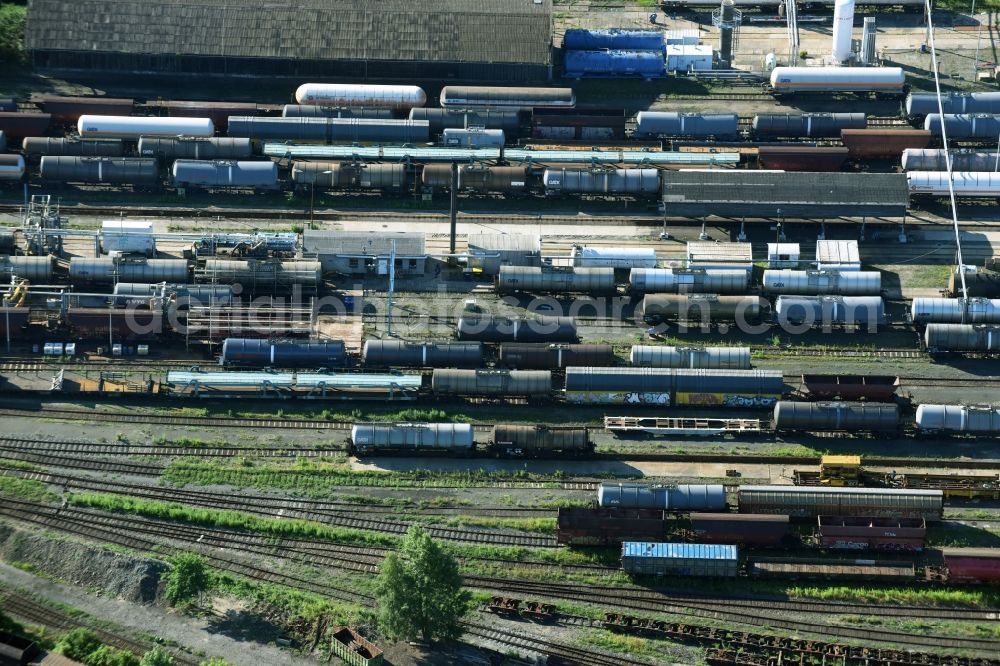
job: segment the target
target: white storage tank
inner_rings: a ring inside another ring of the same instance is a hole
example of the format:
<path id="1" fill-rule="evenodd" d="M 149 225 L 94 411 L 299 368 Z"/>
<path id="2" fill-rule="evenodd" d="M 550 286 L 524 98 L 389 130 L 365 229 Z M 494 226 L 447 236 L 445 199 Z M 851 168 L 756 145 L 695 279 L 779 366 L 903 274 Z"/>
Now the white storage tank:
<path id="1" fill-rule="evenodd" d="M 751 369 L 751 352 L 749 347 L 688 347 L 657 345 L 632 345 L 630 355 L 630 361 L 633 366 L 667 368 L 716 369 Z"/>
<path id="2" fill-rule="evenodd" d="M 102 221 L 101 240 L 102 251 L 106 254 L 114 252 L 126 254 L 142 254 L 148 256 L 155 254 L 155 238 L 153 232 L 153 222 L 149 221 L 129 220 Z"/>
<path id="3" fill-rule="evenodd" d="M 809 92 L 876 92 L 890 94 L 902 94 L 905 83 L 905 74 L 900 67 L 777 67 L 771 72 L 770 84 L 774 91 L 780 93 Z"/>
<path id="4" fill-rule="evenodd" d="M 831 55 L 835 62 L 844 62 L 850 59 L 852 52 L 851 48 L 853 31 L 855 0 L 835 0 L 833 22 L 833 31 Z"/>
<path id="5" fill-rule="evenodd" d="M 425 106 L 427 99 L 426 93 L 419 86 L 407 85 L 332 84 L 307 83 L 299 86 L 295 93 L 297 104 L 308 105 L 346 107 L 370 107 L 406 109 Z"/>
<path id="6" fill-rule="evenodd" d="M 169 117 L 81 115 L 76 126 L 81 137 L 110 137 L 125 138 L 181 136 L 190 137 L 212 137 L 215 132 L 213 121 L 209 118 Z"/>

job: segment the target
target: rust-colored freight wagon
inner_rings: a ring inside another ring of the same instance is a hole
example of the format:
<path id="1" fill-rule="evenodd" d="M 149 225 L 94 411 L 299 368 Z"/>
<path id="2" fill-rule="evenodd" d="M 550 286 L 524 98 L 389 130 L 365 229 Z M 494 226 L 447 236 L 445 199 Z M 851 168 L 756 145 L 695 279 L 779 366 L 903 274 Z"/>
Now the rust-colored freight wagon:
<path id="1" fill-rule="evenodd" d="M 773 547 L 780 546 L 788 539 L 789 519 L 788 515 L 712 513 L 691 513 L 690 518 L 695 541 L 703 543 L 722 544 L 734 544 L 748 546 Z"/>
<path id="2" fill-rule="evenodd" d="M 380 666 L 383 662 L 383 651 L 350 627 L 339 626 L 334 628 L 331 644 L 333 652 L 351 666 Z"/>
<path id="3" fill-rule="evenodd" d="M 136 340 L 147 339 L 161 335 L 163 331 L 163 316 L 159 311 L 97 308 L 70 308 L 67 313 L 65 322 L 75 336 L 83 338 L 107 337 L 110 331 L 115 339 Z"/>
<path id="4" fill-rule="evenodd" d="M 25 307 L 0 307 L 0 339 L 6 340 L 8 337 L 12 340 L 19 340 L 25 338 L 29 315 L 29 308 Z"/>
<path id="5" fill-rule="evenodd" d="M 862 375 L 847 375 L 805 374 L 800 377 L 802 385 L 808 393 L 809 398 L 819 399 L 868 400 L 883 402 L 891 401 L 894 397 L 899 384 L 899 378 L 894 376 Z"/>
<path id="6" fill-rule="evenodd" d="M 47 113 L 0 112 L 0 130 L 5 134 L 8 145 L 13 145 L 15 139 L 19 140 L 31 136 L 41 136 L 46 133 L 51 122 L 51 115 Z"/>
<path id="7" fill-rule="evenodd" d="M 931 133 L 925 130 L 909 129 L 845 129 L 841 131 L 842 144 L 848 149 L 850 158 L 855 160 L 874 159 L 893 159 L 897 161 L 901 161 L 903 151 L 907 149 L 923 149 L 929 147 L 931 140 Z"/>
<path id="8" fill-rule="evenodd" d="M 654 542 L 662 540 L 664 533 L 664 511 L 653 509 L 625 508 L 560 508 L 558 512 L 557 527 L 557 541 L 562 544 L 592 546 L 616 545 L 626 541 L 643 541 Z"/>
<path id="9" fill-rule="evenodd" d="M 1000 584 L 1000 549 L 980 548 L 945 548 L 942 552 L 950 583 L 965 583 Z"/>
<path id="10" fill-rule="evenodd" d="M 848 148 L 838 147 L 783 146 L 760 146 L 758 150 L 758 159 L 760 168 L 789 171 L 830 172 L 839 171 L 848 159 L 849 153 Z"/>
<path id="11" fill-rule="evenodd" d="M 817 561 L 792 559 L 782 560 L 755 559 L 749 563 L 749 574 L 752 578 L 806 580 L 862 580 L 872 582 L 904 583 L 913 581 L 915 577 L 915 568 L 912 563 L 892 562 L 881 562 L 873 560 L 821 560 Z"/>
<path id="12" fill-rule="evenodd" d="M 534 109 L 532 116 L 532 137 L 537 139 L 591 141 L 608 141 L 625 139 L 626 114 L 623 109 L 593 109 L 568 111 L 563 109 Z"/>
<path id="13" fill-rule="evenodd" d="M 61 124 L 76 124 L 81 115 L 96 115 L 127 116 L 132 115 L 135 104 L 133 99 L 123 98 L 82 97 L 49 95 L 37 95 L 32 97 L 32 101 L 39 105 L 44 112 L 50 114 L 54 123 Z"/>
<path id="14" fill-rule="evenodd" d="M 851 550 L 923 551 L 926 537 L 926 521 L 922 518 L 875 518 L 840 516 L 819 516 L 817 520 L 821 546 L 825 548 Z"/>

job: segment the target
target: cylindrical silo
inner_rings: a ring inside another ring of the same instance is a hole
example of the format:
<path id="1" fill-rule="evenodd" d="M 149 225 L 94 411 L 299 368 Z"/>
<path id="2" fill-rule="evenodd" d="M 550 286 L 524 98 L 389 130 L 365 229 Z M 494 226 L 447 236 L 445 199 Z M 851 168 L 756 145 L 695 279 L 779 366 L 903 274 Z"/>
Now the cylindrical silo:
<path id="1" fill-rule="evenodd" d="M 852 56 L 852 42 L 855 0 L 835 0 L 833 24 L 832 58 L 837 62 L 845 62 Z"/>

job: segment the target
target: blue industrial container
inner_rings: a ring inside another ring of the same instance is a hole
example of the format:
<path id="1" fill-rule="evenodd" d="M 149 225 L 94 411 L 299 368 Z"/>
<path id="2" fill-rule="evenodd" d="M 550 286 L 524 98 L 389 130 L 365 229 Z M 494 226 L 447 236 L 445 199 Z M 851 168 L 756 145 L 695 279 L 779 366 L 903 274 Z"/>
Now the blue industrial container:
<path id="1" fill-rule="evenodd" d="M 661 77 L 665 75 L 665 61 L 662 53 L 657 51 L 591 50 L 587 51 L 565 51 L 565 73 L 567 77 L 627 77 L 638 76 L 646 78 Z"/>
<path id="2" fill-rule="evenodd" d="M 564 36 L 563 47 L 565 51 L 578 50 L 592 50 L 609 49 L 665 52 L 665 42 L 663 32 L 654 30 L 639 30 L 614 28 L 602 30 L 572 29 L 566 31 Z"/>
<path id="3" fill-rule="evenodd" d="M 650 575 L 663 576 L 668 575 L 726 577 L 736 577 L 738 573 L 739 558 L 737 545 L 669 543 L 624 542 L 622 546 L 622 567 L 626 572 L 636 575 Z"/>

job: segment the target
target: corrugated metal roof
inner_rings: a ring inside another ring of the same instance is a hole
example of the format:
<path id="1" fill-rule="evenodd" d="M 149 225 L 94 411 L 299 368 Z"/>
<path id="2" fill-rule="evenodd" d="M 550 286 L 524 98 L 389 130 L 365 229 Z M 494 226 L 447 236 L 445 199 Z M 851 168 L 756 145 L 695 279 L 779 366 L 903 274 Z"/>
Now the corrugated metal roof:
<path id="1" fill-rule="evenodd" d="M 316 160 L 357 159 L 373 161 L 400 161 L 409 159 L 422 162 L 480 161 L 498 161 L 502 150 L 493 148 L 463 149 L 436 147 L 321 145 L 264 143 L 264 154 L 270 157 L 288 159 L 312 159 Z M 503 151 L 502 155 L 508 161 L 514 163 L 586 163 L 642 165 L 734 165 L 739 163 L 740 155 L 734 152 L 706 153 L 650 151 L 558 151 L 511 149 Z"/>
<path id="2" fill-rule="evenodd" d="M 306 231 L 303 235 L 303 252 L 310 254 L 336 254 L 376 256 L 390 254 L 393 239 L 396 244 L 395 252 L 399 257 L 426 256 L 425 237 L 424 233 L 408 232 L 356 232 L 334 231 Z"/>
<path id="3" fill-rule="evenodd" d="M 738 560 L 738 550 L 737 545 L 704 544 L 670 543 L 624 542 L 622 546 L 622 557 L 647 557 L 671 559 L 731 560 Z"/>
<path id="4" fill-rule="evenodd" d="M 493 0 L 487 4 L 465 0 L 381 1 L 373 4 L 348 0 L 242 0 L 236 3 L 207 0 L 31 0 L 27 19 L 26 40 L 29 50 L 65 50 L 120 53 L 330 60 L 365 60 L 550 64 L 551 0 Z"/>
<path id="5" fill-rule="evenodd" d="M 823 263 L 836 263 L 841 264 L 860 263 L 859 245 L 857 240 L 816 240 L 816 260 Z"/>
<path id="6" fill-rule="evenodd" d="M 506 251 L 518 251 L 540 253 L 541 243 L 539 235 L 526 234 L 485 233 L 481 234 L 469 234 L 467 238 L 469 250 Z"/>

